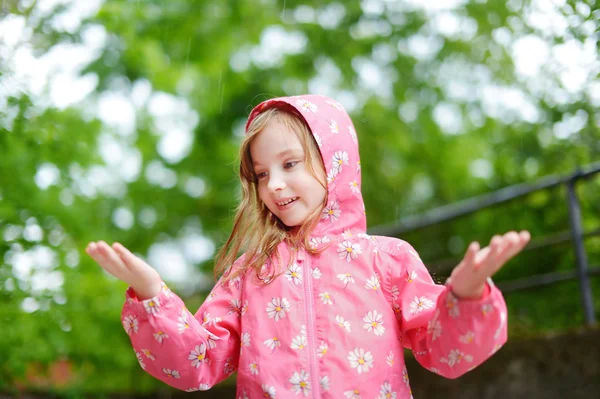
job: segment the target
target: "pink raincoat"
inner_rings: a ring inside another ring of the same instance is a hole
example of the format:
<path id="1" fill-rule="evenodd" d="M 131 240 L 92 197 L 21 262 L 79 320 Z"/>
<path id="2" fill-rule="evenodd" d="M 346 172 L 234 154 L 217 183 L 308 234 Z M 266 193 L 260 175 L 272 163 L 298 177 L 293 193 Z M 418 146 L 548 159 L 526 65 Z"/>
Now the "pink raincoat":
<path id="1" fill-rule="evenodd" d="M 237 371 L 237 398 L 398 398 L 412 398 L 402 347 L 411 349 L 419 363 L 433 372 L 449 378 L 456 378 L 485 361 L 506 342 L 506 307 L 501 292 L 490 283 L 481 300 L 457 300 L 447 286 L 435 284 L 416 251 L 406 242 L 393 238 L 367 235 L 365 211 L 360 189 L 361 177 L 357 137 L 351 120 L 339 103 L 322 96 L 308 95 L 273 99 L 262 103 L 252 111 L 249 121 L 266 108 L 276 106 L 296 108 L 308 123 L 320 148 L 328 176 L 328 203 L 310 240 L 315 247 L 327 246 L 319 256 L 312 256 L 302 249 L 292 249 L 283 244 L 279 246 L 282 262 L 283 273 L 269 284 L 260 284 L 253 272 L 225 284 L 219 281 L 196 314 L 192 315 L 181 300 L 165 286 L 159 296 L 139 302 L 132 288 L 127 291 L 122 320 L 142 368 L 155 377 L 181 390 L 206 390 Z M 290 267 L 286 266 L 293 252 L 296 258 Z"/>

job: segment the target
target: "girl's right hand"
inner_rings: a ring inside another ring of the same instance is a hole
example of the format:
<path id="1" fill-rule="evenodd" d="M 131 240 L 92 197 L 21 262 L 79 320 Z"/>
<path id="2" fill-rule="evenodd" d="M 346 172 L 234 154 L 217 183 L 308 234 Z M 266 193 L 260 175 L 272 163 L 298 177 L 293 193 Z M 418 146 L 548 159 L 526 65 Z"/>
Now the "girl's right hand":
<path id="1" fill-rule="evenodd" d="M 157 271 L 141 259 L 133 254 L 119 243 L 114 243 L 112 247 L 103 241 L 90 242 L 85 251 L 105 270 L 112 275 L 130 285 L 134 290 L 139 300 L 149 299 L 159 294 L 162 287 L 162 280 Z"/>

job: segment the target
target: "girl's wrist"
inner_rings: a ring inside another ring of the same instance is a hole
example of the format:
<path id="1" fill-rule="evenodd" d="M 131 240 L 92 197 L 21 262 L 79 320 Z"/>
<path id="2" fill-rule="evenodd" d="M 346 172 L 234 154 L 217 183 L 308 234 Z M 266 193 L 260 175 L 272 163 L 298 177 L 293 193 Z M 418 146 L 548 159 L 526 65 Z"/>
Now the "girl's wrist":
<path id="1" fill-rule="evenodd" d="M 134 291 L 138 300 L 142 301 L 148 299 L 152 298 L 156 296 L 161 293 L 162 287 L 162 281 L 155 281 L 155 282 L 138 287 L 133 285 L 131 287 Z"/>

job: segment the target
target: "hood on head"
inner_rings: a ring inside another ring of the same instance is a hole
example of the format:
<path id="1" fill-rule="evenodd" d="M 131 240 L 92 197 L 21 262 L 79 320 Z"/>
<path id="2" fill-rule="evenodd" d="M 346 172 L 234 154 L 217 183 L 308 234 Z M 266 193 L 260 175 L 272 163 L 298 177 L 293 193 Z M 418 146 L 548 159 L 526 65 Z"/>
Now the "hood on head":
<path id="1" fill-rule="evenodd" d="M 277 98 L 264 101 L 255 107 L 250 114 L 246 126 L 246 130 L 251 122 L 257 115 L 266 110 L 274 107 L 286 109 L 291 108 L 305 120 L 318 145 L 324 164 L 327 176 L 328 201 L 317 226 L 311 235 L 317 237 L 340 235 L 344 232 L 351 232 L 353 235 L 366 232 L 366 220 L 365 209 L 361 191 L 361 171 L 357 135 L 350 117 L 339 103 L 327 97 L 318 95 L 303 95 Z"/>

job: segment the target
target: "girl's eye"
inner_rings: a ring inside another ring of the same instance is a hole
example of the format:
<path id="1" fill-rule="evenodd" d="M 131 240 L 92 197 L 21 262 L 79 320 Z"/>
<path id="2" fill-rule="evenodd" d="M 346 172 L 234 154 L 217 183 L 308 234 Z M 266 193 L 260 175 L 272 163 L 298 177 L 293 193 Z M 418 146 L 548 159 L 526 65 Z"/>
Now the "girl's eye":
<path id="1" fill-rule="evenodd" d="M 258 180 L 265 178 L 267 174 L 265 173 L 267 172 L 262 172 L 257 174 L 256 175 L 257 179 L 260 179 Z"/>
<path id="2" fill-rule="evenodd" d="M 294 167 L 298 162 L 299 161 L 289 161 L 291 162 L 286 162 L 284 166 L 287 169 Z"/>

